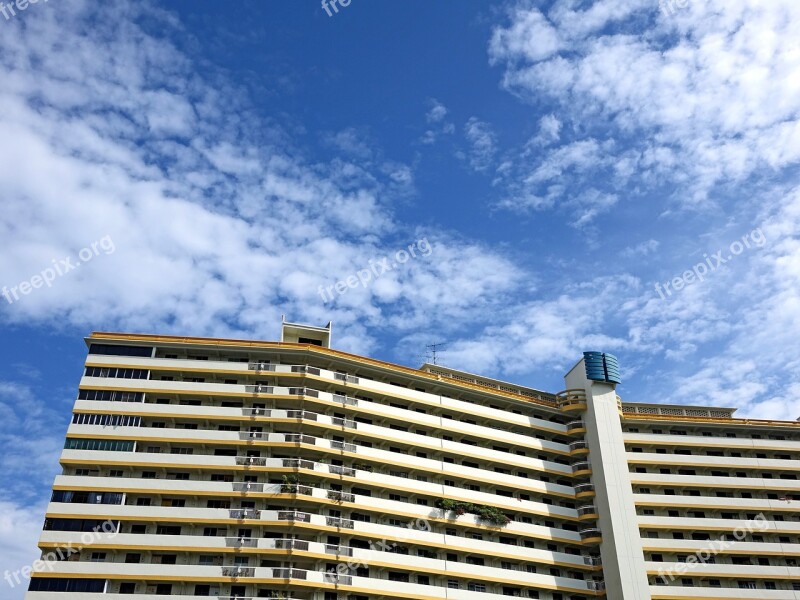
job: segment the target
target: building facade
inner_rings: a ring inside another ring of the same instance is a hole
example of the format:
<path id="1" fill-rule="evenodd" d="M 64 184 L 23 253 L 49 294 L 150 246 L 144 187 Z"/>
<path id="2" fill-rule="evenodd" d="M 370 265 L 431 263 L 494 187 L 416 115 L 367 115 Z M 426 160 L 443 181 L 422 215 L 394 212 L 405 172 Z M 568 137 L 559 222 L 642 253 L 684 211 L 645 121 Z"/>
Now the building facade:
<path id="1" fill-rule="evenodd" d="M 26 599 L 146 597 L 292 598 L 314 600 L 391 598 L 481 600 L 512 596 L 550 600 L 685 600 L 699 598 L 800 600 L 800 428 L 797 423 L 735 419 L 732 409 L 623 403 L 615 392 L 619 371 L 612 356 L 588 352 L 566 376 L 566 391 L 553 394 L 431 365 L 412 369 L 330 349 L 331 329 L 284 323 L 281 343 L 104 333 L 87 337 L 89 351 L 40 543 L 44 560 L 35 565 Z"/>

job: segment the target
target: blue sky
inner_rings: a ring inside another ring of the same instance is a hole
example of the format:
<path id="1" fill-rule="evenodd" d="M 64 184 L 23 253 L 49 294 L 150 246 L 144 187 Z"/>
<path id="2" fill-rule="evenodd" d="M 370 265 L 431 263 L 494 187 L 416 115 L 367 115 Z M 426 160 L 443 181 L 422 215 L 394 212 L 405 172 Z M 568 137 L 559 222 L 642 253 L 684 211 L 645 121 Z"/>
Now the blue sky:
<path id="1" fill-rule="evenodd" d="M 0 445 L 3 485 L 0 491 L 0 569 L 18 568 L 33 551 L 85 354 L 82 337 L 94 329 L 276 339 L 281 317 L 318 324 L 334 321 L 334 346 L 416 367 L 430 342 L 448 342 L 443 364 L 558 392 L 564 374 L 584 350 L 603 350 L 620 356 L 625 400 L 734 406 L 750 417 L 790 419 L 800 417 L 800 185 L 800 94 L 798 88 L 800 6 L 793 0 L 597 0 L 458 2 L 356 0 L 329 17 L 318 2 L 90 2 L 61 0 L 35 4 L 0 23 L 0 284 L 10 291 L 0 302 Z M 324 302 L 318 288 L 333 285 L 424 239 L 431 249 Z M 59 267 L 48 287 L 33 279 Z"/>

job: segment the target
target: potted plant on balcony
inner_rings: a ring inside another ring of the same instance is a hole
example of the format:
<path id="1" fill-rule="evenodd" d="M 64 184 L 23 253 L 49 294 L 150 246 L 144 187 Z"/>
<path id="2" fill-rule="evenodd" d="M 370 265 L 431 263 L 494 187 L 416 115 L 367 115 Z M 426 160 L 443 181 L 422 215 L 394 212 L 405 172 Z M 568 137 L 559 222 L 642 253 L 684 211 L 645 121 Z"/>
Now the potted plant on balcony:
<path id="1" fill-rule="evenodd" d="M 285 475 L 284 474 L 280 491 L 282 493 L 294 494 L 298 493 L 298 490 L 300 483 L 296 475 Z"/>

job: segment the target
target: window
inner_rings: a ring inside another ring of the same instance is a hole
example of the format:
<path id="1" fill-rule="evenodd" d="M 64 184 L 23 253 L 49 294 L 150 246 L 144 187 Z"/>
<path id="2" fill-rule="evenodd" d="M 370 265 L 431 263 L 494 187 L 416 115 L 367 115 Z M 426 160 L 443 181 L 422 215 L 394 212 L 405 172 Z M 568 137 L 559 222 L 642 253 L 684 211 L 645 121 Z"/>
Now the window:
<path id="1" fill-rule="evenodd" d="M 125 440 L 88 439 L 67 438 L 64 449 L 107 451 L 132 452 L 134 447 L 134 442 Z"/>
<path id="2" fill-rule="evenodd" d="M 34 592 L 38 591 L 49 592 L 69 592 L 104 593 L 106 579 L 80 579 L 37 577 L 31 579 L 28 590 Z"/>
<path id="3" fill-rule="evenodd" d="M 141 424 L 141 417 L 124 415 L 93 414 L 91 413 L 81 413 L 79 414 L 74 414 L 72 420 L 73 424 L 109 426 L 113 427 L 124 426 L 139 427 Z"/>
<path id="4" fill-rule="evenodd" d="M 86 367 L 85 372 L 86 377 L 120 378 L 131 379 L 147 379 L 148 371 L 143 369 L 108 368 L 106 367 Z"/>
<path id="5" fill-rule="evenodd" d="M 153 353 L 153 348 L 145 346 L 112 345 L 106 344 L 91 344 L 89 350 L 89 354 L 100 355 L 121 356 L 144 357 L 151 357 Z"/>
<path id="6" fill-rule="evenodd" d="M 141 392 L 119 392 L 108 390 L 82 390 L 78 392 L 78 400 L 95 400 L 103 402 L 144 402 L 144 394 Z"/>

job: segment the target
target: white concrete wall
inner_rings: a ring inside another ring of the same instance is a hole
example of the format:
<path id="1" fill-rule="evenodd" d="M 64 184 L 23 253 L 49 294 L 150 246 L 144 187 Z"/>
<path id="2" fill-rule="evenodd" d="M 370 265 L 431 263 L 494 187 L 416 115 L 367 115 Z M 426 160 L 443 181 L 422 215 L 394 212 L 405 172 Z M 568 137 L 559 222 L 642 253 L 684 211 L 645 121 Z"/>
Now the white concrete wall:
<path id="1" fill-rule="evenodd" d="M 608 598 L 616 600 L 651 600 L 650 589 L 647 577 L 636 513 L 614 384 L 590 381 L 586 378 L 583 358 L 565 377 L 566 389 L 583 389 L 586 393 L 588 409 L 584 416 L 587 431 L 585 435 L 590 451 L 589 457 L 592 467 L 592 478 L 596 494 L 594 501 L 599 516 L 598 523 L 602 536 L 600 549 Z"/>

